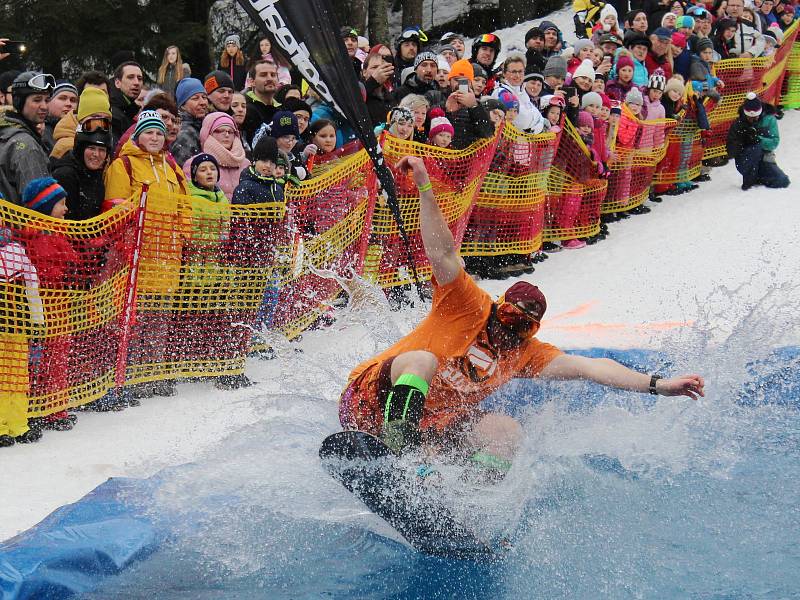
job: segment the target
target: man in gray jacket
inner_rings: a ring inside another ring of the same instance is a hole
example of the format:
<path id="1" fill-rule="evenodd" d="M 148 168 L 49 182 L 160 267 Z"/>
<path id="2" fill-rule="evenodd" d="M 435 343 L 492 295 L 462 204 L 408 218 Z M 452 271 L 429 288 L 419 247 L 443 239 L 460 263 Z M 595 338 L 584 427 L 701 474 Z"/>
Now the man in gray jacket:
<path id="1" fill-rule="evenodd" d="M 731 54 L 741 58 L 752 58 L 761 56 L 765 48 L 765 42 L 763 37 L 756 28 L 747 23 L 742 21 L 744 5 L 744 0 L 728 0 L 727 5 L 726 12 L 729 17 L 737 21 L 737 29 L 736 34 L 733 39 L 735 45 L 731 50 Z"/>
<path id="2" fill-rule="evenodd" d="M 12 92 L 13 110 L 0 117 L 0 195 L 10 202 L 21 205 L 22 191 L 31 180 L 48 176 L 48 155 L 37 127 L 45 122 L 48 114 L 48 101 L 55 82 L 52 75 L 26 71 L 17 76 L 12 83 Z"/>

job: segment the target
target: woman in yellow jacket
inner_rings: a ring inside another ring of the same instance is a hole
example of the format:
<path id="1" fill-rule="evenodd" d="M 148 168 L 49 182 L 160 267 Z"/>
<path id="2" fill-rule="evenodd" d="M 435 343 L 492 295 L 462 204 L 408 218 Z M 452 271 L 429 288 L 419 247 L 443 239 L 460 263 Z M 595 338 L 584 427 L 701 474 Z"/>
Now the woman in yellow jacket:
<path id="1" fill-rule="evenodd" d="M 180 277 L 183 242 L 191 237 L 191 207 L 184 173 L 165 149 L 166 126 L 160 115 L 154 109 L 140 112 L 132 137 L 123 146 L 117 159 L 112 162 L 105 175 L 105 199 L 111 202 L 132 199 L 137 203 L 144 185 L 148 185 L 147 209 L 142 239 L 141 263 L 137 285 L 137 305 L 148 310 L 138 310 L 134 337 L 129 352 L 129 363 L 140 367 L 134 370 L 133 379 L 162 379 L 167 373 L 152 364 L 163 361 L 178 362 L 164 349 L 169 346 L 178 315 L 174 311 L 180 304 Z M 174 386 L 167 384 L 162 395 L 171 395 Z"/>

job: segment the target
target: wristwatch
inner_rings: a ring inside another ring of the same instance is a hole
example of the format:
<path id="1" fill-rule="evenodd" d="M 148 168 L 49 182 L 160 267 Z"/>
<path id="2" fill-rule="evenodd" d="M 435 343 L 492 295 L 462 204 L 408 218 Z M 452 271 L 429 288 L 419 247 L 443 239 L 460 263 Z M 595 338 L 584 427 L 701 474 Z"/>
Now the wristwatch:
<path id="1" fill-rule="evenodd" d="M 656 374 L 652 374 L 649 385 L 649 393 L 652 395 L 657 395 L 658 393 L 656 388 L 656 384 L 658 380 L 664 378 L 660 375 Z"/>

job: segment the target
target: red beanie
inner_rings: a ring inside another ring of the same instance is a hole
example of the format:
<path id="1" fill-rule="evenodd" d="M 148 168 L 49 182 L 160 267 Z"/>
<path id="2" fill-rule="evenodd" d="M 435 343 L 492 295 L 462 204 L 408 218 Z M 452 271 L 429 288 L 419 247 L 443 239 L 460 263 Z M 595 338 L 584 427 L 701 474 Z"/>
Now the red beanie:
<path id="1" fill-rule="evenodd" d="M 537 286 L 524 281 L 519 281 L 510 287 L 503 296 L 503 300 L 515 304 L 520 302 L 531 303 L 535 303 L 539 306 L 528 312 L 539 321 L 543 316 L 547 307 L 546 299 L 544 295 Z"/>
<path id="2" fill-rule="evenodd" d="M 621 68 L 626 66 L 630 67 L 634 70 L 634 64 L 633 60 L 628 54 L 623 54 L 618 57 L 616 67 L 618 73 Z"/>

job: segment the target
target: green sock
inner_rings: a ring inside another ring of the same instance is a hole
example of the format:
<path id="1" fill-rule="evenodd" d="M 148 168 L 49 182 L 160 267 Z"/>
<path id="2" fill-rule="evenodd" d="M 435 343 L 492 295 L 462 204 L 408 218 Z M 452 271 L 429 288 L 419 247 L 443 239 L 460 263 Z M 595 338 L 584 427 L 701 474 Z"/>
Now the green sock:
<path id="1" fill-rule="evenodd" d="M 407 373 L 400 375 L 388 395 L 384 411 L 384 424 L 396 421 L 410 422 L 417 426 L 422 416 L 424 404 L 429 390 L 429 383 L 417 375 Z"/>
<path id="2" fill-rule="evenodd" d="M 511 461 L 490 453 L 478 451 L 473 454 L 469 459 L 471 463 L 483 469 L 499 471 L 504 474 L 508 472 L 512 465 Z"/>

